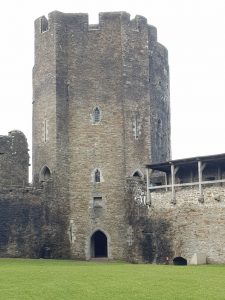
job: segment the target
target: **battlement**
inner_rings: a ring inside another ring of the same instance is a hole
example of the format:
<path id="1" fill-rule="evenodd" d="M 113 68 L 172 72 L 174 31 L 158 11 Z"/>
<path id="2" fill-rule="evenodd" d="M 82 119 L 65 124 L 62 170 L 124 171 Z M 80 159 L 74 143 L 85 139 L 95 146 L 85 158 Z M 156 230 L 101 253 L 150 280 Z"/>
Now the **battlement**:
<path id="1" fill-rule="evenodd" d="M 129 26 L 132 30 L 139 31 L 141 30 L 143 26 L 149 26 L 151 32 L 153 33 L 152 36 L 156 37 L 156 31 L 155 27 L 147 25 L 147 20 L 145 17 L 138 15 L 133 19 L 130 19 L 130 14 L 126 12 L 122 11 L 116 12 L 103 12 L 99 13 L 99 24 L 89 24 L 89 19 L 88 14 L 84 13 L 63 13 L 58 11 L 54 11 L 49 13 L 47 19 L 44 15 L 35 20 L 35 29 L 36 33 L 45 33 L 52 30 L 58 26 L 63 25 L 67 25 L 82 29 L 84 31 L 89 31 L 102 30 L 107 29 L 108 25 L 113 30 L 112 24 L 119 25 L 123 24 Z"/>

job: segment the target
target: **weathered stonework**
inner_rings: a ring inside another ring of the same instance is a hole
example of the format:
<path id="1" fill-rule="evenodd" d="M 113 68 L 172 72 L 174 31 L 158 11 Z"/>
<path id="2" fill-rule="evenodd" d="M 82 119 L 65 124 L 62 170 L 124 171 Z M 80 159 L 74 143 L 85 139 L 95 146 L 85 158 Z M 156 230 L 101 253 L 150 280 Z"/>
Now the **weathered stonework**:
<path id="1" fill-rule="evenodd" d="M 11 185 L 18 186 L 24 186 L 28 184 L 28 174 L 29 160 L 28 147 L 26 138 L 22 132 L 13 130 L 15 131 L 10 131 L 8 136 L 0 136 L 0 187 L 13 186 Z"/>
<path id="2" fill-rule="evenodd" d="M 127 180 L 126 215 L 129 226 L 127 236 L 128 250 L 127 261 L 134 262 L 166 263 L 166 257 L 173 257 L 173 252 L 172 241 L 169 233 L 170 233 L 172 226 L 171 220 L 163 217 L 163 215 L 150 214 L 152 207 L 150 201 L 148 204 L 146 197 L 146 181 L 139 178 L 130 178 Z"/>
<path id="3" fill-rule="evenodd" d="M 35 21 L 35 64 L 33 70 L 33 185 L 28 184 L 28 172 L 29 158 L 26 137 L 20 131 L 11 131 L 8 136 L 0 136 L 0 257 L 29 257 L 89 259 L 99 257 L 111 259 L 123 259 L 132 262 L 169 263 L 176 255 L 190 260 L 194 253 L 202 253 L 209 263 L 225 263 L 224 227 L 225 197 L 224 187 L 225 177 L 225 155 L 217 156 L 216 161 L 211 157 L 187 159 L 187 165 L 182 161 L 170 161 L 170 119 L 168 54 L 166 48 L 157 42 L 156 28 L 147 24 L 145 17 L 137 16 L 132 20 L 126 12 L 100 13 L 98 25 L 88 25 L 88 14 L 66 14 L 56 11 L 49 14 L 48 18 L 42 17 Z M 152 169 L 156 174 L 150 178 L 150 173 L 145 173 L 145 163 L 150 163 Z"/>
<path id="4" fill-rule="evenodd" d="M 225 244 L 224 239 L 225 229 L 225 221 L 224 217 L 225 213 L 225 192 L 224 185 L 213 186 L 204 188 L 204 203 L 199 203 L 199 192 L 197 187 L 193 188 L 187 187 L 176 191 L 176 205 L 171 203 L 171 191 L 163 191 L 151 193 L 151 202 L 152 204 L 149 211 L 149 218 L 163 218 L 164 222 L 169 222 L 171 226 L 167 236 L 171 240 L 173 252 L 172 255 L 167 255 L 171 259 L 176 256 L 180 256 L 185 257 L 189 262 L 194 253 L 202 253 L 206 254 L 208 264 L 209 263 L 225 263 Z M 215 200 L 215 195 L 220 195 L 220 201 Z"/>
<path id="5" fill-rule="evenodd" d="M 58 12 L 51 12 L 47 21 L 44 16 L 35 21 L 35 51 L 33 121 L 33 176 L 36 184 L 43 166 L 47 165 L 52 174 L 52 178 L 58 188 L 55 197 L 64 213 L 69 232 L 73 232 L 71 247 L 71 257 L 85 259 L 92 258 L 92 235 L 99 230 L 106 235 L 108 243 L 108 258 L 113 259 L 127 259 L 127 246 L 126 237 L 128 225 L 126 218 L 126 177 L 132 176 L 135 170 L 139 170 L 143 175 L 146 161 L 156 162 L 170 157 L 169 76 L 166 49 L 157 43 L 156 29 L 148 24 L 145 18 L 138 16 L 132 21 L 126 12 L 108 13 L 100 13 L 98 26 L 88 25 L 88 14 L 65 14 Z M 98 169 L 100 173 L 100 182 L 95 182 L 93 173 Z M 155 137 L 159 119 L 161 139 Z M 96 197 L 101 203 L 101 207 L 95 207 Z M 96 122 L 94 114 L 98 107 L 99 116 Z M 42 24 L 48 24 L 48 29 L 43 32 Z M 166 131 L 166 140 L 162 137 Z"/>

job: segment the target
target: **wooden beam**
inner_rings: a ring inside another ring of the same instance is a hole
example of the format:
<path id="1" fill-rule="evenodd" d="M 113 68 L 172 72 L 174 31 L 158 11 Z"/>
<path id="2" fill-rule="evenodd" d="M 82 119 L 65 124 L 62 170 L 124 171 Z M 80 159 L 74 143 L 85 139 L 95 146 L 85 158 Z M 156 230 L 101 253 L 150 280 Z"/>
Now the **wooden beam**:
<path id="1" fill-rule="evenodd" d="M 175 167 L 174 168 L 174 176 L 175 176 L 180 168 L 179 166 Z"/>
<path id="2" fill-rule="evenodd" d="M 165 181 L 166 191 L 168 191 L 168 187 L 166 186 L 168 186 L 168 182 L 167 173 L 163 173 L 165 174 Z"/>
<path id="3" fill-rule="evenodd" d="M 184 183 L 174 184 L 174 187 L 178 187 L 193 186 L 199 185 L 199 182 L 192 182 L 188 183 Z M 221 180 L 202 181 L 202 185 L 212 184 L 225 183 L 225 179 L 221 179 Z M 155 186 L 151 186 L 151 188 L 149 185 L 149 189 L 151 190 L 162 189 L 168 188 L 172 188 L 172 185 L 168 184 L 170 185 Z"/>
<path id="4" fill-rule="evenodd" d="M 202 195 L 202 162 L 200 161 L 198 161 L 198 175 L 199 189 L 199 193 L 201 197 Z"/>
<path id="5" fill-rule="evenodd" d="M 172 200 L 171 202 L 175 204 L 176 203 L 175 194 L 175 185 L 174 187 L 175 183 L 175 176 L 176 172 L 175 174 L 175 169 L 173 164 L 171 164 L 171 179 L 172 195 Z"/>
<path id="6" fill-rule="evenodd" d="M 218 170 L 218 180 L 221 180 L 222 176 L 221 167 L 219 165 Z"/>
<path id="7" fill-rule="evenodd" d="M 199 159 L 198 164 L 198 177 L 199 181 L 198 179 L 199 187 L 199 192 L 201 198 L 203 196 L 202 185 L 202 173 L 206 166 L 206 165 L 204 162 L 202 165 L 202 163 Z"/>

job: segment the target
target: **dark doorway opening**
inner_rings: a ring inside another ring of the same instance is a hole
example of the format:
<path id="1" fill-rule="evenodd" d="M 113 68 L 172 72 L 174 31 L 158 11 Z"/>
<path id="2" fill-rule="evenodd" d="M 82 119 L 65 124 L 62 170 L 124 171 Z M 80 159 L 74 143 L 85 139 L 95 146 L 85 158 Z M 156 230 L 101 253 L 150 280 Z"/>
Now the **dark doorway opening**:
<path id="1" fill-rule="evenodd" d="M 93 258 L 104 257 L 108 257 L 107 236 L 106 238 L 106 236 L 102 231 L 98 230 L 92 235 L 91 240 L 91 255 Z"/>
<path id="2" fill-rule="evenodd" d="M 173 264 L 176 265 L 187 265 L 187 260 L 185 258 L 181 257 L 175 257 L 173 260 Z"/>
<path id="3" fill-rule="evenodd" d="M 51 258 L 51 248 L 45 245 L 41 248 L 39 256 L 40 258 L 49 259 Z"/>

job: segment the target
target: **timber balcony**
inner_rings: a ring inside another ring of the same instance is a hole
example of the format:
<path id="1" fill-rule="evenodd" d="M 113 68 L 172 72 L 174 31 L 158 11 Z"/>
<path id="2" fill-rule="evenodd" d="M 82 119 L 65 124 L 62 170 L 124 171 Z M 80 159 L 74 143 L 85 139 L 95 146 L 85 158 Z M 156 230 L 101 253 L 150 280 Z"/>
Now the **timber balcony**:
<path id="1" fill-rule="evenodd" d="M 203 198 L 203 186 L 210 185 L 220 185 L 222 186 L 225 182 L 225 154 L 217 154 L 219 155 L 204 156 L 184 159 L 174 160 L 156 164 L 152 164 L 146 165 L 147 185 L 147 200 L 150 204 L 151 198 L 151 193 L 154 192 L 163 190 L 167 191 L 171 191 L 172 200 L 175 204 L 175 193 L 176 189 L 186 187 L 191 187 L 198 186 L 199 194 L 199 199 Z"/>

